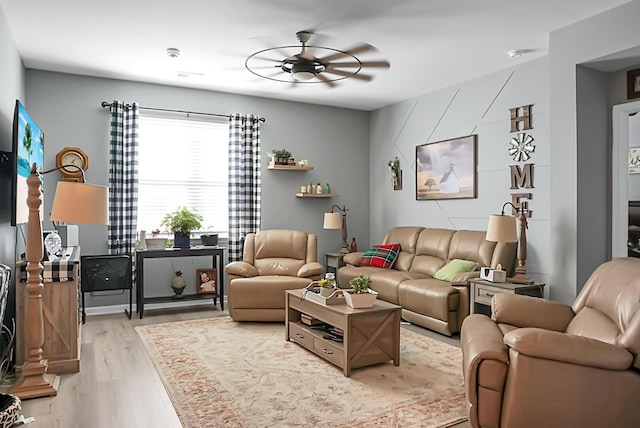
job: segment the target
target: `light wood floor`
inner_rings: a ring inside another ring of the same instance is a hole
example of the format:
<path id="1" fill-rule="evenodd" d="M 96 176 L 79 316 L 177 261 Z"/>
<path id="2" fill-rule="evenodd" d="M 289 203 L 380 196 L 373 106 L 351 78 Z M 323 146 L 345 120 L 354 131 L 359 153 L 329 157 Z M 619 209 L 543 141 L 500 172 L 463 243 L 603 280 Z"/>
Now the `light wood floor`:
<path id="1" fill-rule="evenodd" d="M 156 371 L 134 329 L 135 326 L 228 315 L 227 311 L 211 310 L 210 306 L 145 311 L 145 318 L 141 320 L 136 317 L 130 320 L 123 314 L 89 316 L 82 327 L 81 368 L 79 373 L 62 376 L 57 397 L 26 400 L 22 402 L 23 416 L 35 418 L 35 422 L 26 426 L 30 428 L 176 428 L 182 427 Z M 458 346 L 460 340 L 443 336 L 411 325 L 405 327 Z M 469 423 L 456 424 L 456 428 L 470 428 Z"/>

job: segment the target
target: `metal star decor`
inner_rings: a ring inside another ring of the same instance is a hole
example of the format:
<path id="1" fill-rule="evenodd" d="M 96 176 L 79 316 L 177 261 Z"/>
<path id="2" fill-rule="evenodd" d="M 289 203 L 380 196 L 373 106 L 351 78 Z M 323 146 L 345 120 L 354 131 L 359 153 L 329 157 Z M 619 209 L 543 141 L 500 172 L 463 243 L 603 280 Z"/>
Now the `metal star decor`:
<path id="1" fill-rule="evenodd" d="M 519 133 L 517 136 L 512 138 L 510 142 L 511 146 L 508 151 L 515 161 L 526 161 L 531 158 L 531 154 L 535 152 L 535 146 L 531 143 L 535 140 L 532 136 L 525 133 Z"/>

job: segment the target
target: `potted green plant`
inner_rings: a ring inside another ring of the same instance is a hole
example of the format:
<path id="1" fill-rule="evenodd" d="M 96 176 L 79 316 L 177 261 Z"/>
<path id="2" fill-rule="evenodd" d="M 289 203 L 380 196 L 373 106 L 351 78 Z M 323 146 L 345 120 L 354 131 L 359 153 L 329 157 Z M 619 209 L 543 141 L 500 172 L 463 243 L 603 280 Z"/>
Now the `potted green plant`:
<path id="1" fill-rule="evenodd" d="M 287 165 L 289 162 L 289 158 L 293 155 L 285 149 L 272 149 L 267 152 L 267 156 L 271 157 L 273 165 Z"/>
<path id="2" fill-rule="evenodd" d="M 204 246 L 217 246 L 218 244 L 218 233 L 210 232 L 208 231 L 213 228 L 211 227 L 212 226 L 208 227 L 206 232 L 200 235 L 201 243 Z"/>
<path id="3" fill-rule="evenodd" d="M 174 233 L 174 247 L 181 248 L 190 248 L 190 235 L 191 231 L 200 229 L 202 226 L 203 217 L 195 212 L 195 210 L 189 210 L 187 207 L 183 206 L 176 210 L 165 215 L 162 221 L 161 225 L 169 228 L 172 233 Z"/>
<path id="4" fill-rule="evenodd" d="M 353 308 L 367 308 L 372 307 L 375 302 L 378 293 L 370 289 L 371 282 L 370 278 L 360 273 L 358 276 L 350 280 L 349 283 L 353 290 L 344 293 L 346 303 Z"/>

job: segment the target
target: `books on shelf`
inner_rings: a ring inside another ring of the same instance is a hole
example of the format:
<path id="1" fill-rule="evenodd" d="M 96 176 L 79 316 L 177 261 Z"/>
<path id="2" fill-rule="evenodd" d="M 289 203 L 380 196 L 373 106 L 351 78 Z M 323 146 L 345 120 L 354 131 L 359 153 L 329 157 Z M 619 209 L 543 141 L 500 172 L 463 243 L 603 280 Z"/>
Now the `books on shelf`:
<path id="1" fill-rule="evenodd" d="M 312 317 L 306 314 L 301 314 L 301 322 L 307 325 L 312 326 L 324 324 L 324 322 L 318 319 Z"/>

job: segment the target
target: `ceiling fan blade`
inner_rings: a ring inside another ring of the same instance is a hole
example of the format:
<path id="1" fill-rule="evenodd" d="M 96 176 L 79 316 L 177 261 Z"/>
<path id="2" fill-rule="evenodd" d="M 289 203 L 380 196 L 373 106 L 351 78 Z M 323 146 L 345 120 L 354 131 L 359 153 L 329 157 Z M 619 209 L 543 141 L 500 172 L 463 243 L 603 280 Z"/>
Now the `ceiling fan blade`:
<path id="1" fill-rule="evenodd" d="M 286 73 L 285 73 L 281 70 L 280 70 L 276 72 L 271 74 L 266 74 L 261 77 L 269 78 L 267 79 L 272 78 L 278 76 L 282 74 L 288 74 Z"/>
<path id="2" fill-rule="evenodd" d="M 334 68 L 357 67 L 370 67 L 385 68 L 389 68 L 391 64 L 387 61 L 383 60 L 381 61 L 363 61 L 359 63 L 355 61 L 347 62 L 341 62 L 337 63 L 335 62 L 327 65 Z"/>
<path id="3" fill-rule="evenodd" d="M 337 75 L 355 79 L 360 80 L 369 81 L 373 79 L 373 76 L 369 75 L 360 74 L 360 73 L 355 74 L 351 72 L 333 69 L 331 68 L 326 70 L 325 69 L 324 73 L 336 74 Z"/>
<path id="4" fill-rule="evenodd" d="M 347 50 L 335 53 L 319 59 L 318 60 L 323 63 L 329 62 L 335 59 L 341 58 L 345 56 L 354 56 L 357 54 L 365 52 L 376 48 L 368 44 L 364 43 L 360 45 Z"/>
<path id="5" fill-rule="evenodd" d="M 252 60 L 260 61 L 273 62 L 281 64 L 283 61 L 283 59 L 276 59 L 261 57 L 253 57 Z"/>
<path id="6" fill-rule="evenodd" d="M 252 69 L 258 70 L 259 69 L 268 69 L 281 68 L 281 64 L 277 64 L 275 65 L 255 66 L 252 67 Z"/>
<path id="7" fill-rule="evenodd" d="M 330 80 L 321 73 L 316 74 L 316 76 L 319 80 L 326 84 L 330 87 L 332 88 L 336 86 L 336 84 L 332 81 Z"/>

